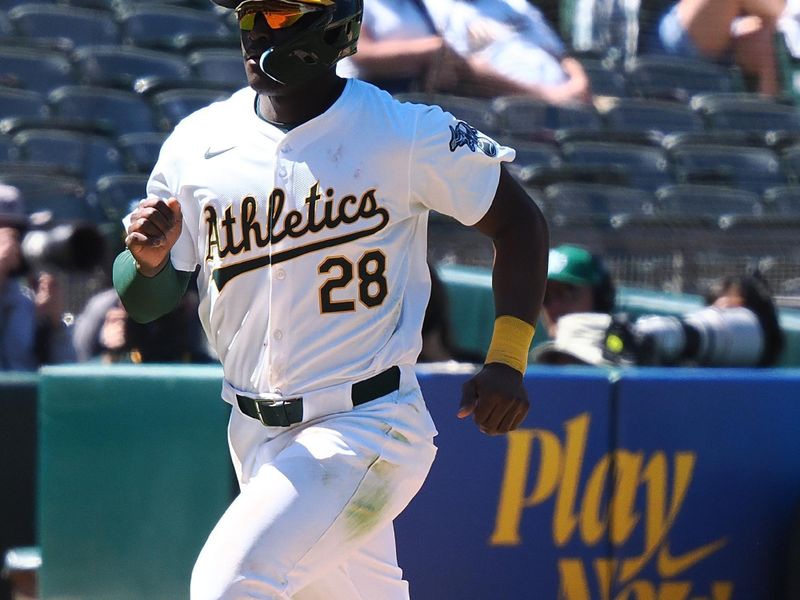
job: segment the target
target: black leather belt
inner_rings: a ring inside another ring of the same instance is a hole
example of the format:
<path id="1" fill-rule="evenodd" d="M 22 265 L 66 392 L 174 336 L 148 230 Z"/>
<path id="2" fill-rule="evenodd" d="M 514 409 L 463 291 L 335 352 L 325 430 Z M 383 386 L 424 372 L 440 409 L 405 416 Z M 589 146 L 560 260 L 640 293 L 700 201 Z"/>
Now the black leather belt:
<path id="1" fill-rule="evenodd" d="M 303 397 L 297 397 L 278 400 L 260 400 L 236 394 L 237 402 L 242 413 L 254 419 L 261 421 L 264 425 L 274 427 L 286 427 L 303 421 Z M 399 389 L 400 377 L 400 368 L 395 366 L 365 380 L 354 383 L 352 387 L 351 398 L 354 407 L 358 406 L 386 395 Z"/>

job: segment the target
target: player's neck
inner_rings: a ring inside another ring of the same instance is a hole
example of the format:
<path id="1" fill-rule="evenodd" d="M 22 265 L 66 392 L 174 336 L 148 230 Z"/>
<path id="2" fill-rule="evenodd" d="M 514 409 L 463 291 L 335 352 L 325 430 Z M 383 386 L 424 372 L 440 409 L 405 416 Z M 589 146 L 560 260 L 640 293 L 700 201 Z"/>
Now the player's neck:
<path id="1" fill-rule="evenodd" d="M 256 105 L 260 117 L 270 122 L 290 126 L 295 126 L 306 122 L 324 113 L 340 96 L 347 82 L 333 72 L 325 76 L 315 80 L 311 83 L 279 95 L 260 94 Z"/>

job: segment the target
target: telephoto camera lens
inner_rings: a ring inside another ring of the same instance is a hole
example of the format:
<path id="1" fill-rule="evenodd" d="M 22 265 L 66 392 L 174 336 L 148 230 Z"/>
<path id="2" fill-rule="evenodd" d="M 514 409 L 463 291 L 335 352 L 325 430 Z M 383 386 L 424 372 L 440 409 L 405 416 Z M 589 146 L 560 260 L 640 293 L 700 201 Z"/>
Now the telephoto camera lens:
<path id="1" fill-rule="evenodd" d="M 727 308 L 707 307 L 683 317 L 650 315 L 641 317 L 632 322 L 616 317 L 606 333 L 603 356 L 619 365 L 668 366 L 753 367 L 761 364 L 765 351 L 765 334 L 758 316 L 752 311 L 743 307 Z"/>

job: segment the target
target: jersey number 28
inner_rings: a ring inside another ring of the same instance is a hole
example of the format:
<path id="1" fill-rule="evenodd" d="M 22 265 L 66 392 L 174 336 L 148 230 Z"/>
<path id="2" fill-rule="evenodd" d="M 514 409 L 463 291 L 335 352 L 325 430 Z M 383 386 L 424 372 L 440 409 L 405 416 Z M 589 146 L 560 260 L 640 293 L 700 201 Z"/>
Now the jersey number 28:
<path id="1" fill-rule="evenodd" d="M 319 265 L 318 270 L 319 274 L 329 274 L 333 275 L 319 288 L 321 313 L 333 313 L 355 311 L 355 299 L 334 299 L 334 292 L 339 289 L 347 287 L 354 278 L 354 263 L 349 259 L 342 256 L 333 256 L 328 258 Z M 357 296 L 359 301 L 368 308 L 373 308 L 383 303 L 388 293 L 387 282 L 385 275 L 386 263 L 386 256 L 380 250 L 373 250 L 365 253 L 356 263 L 358 282 L 358 289 Z"/>

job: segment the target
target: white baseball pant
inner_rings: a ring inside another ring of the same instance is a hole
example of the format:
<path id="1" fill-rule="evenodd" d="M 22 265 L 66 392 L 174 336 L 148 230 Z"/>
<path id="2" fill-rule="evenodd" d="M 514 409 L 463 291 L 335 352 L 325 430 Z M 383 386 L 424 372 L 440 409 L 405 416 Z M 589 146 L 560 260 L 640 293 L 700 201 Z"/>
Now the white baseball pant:
<path id="1" fill-rule="evenodd" d="M 404 509 L 422 485 L 436 454 L 433 438 L 436 432 L 414 377 L 404 376 L 399 390 L 344 413 L 330 415 L 291 428 L 265 440 L 265 431 L 275 431 L 233 409 L 228 436 L 241 491 L 212 531 L 195 564 L 191 582 L 191 600 L 408 600 L 408 586 L 397 564 L 392 520 Z"/>

